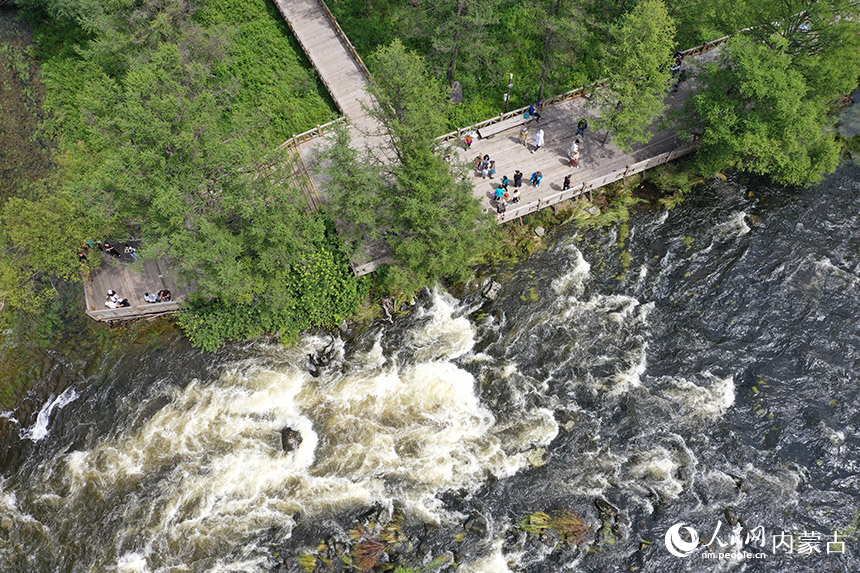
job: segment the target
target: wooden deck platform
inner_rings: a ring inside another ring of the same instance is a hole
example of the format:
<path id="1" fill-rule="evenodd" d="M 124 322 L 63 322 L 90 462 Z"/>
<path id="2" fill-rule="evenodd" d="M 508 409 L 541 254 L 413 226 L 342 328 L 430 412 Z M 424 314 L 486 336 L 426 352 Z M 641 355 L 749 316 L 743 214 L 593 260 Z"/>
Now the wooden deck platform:
<path id="1" fill-rule="evenodd" d="M 480 175 L 474 176 L 476 197 L 480 199 L 486 210 L 495 212 L 494 192 L 502 176 L 507 175 L 512 181 L 515 170 L 519 169 L 525 176 L 519 204 L 508 205 L 506 212 L 496 216 L 499 223 L 507 222 L 564 200 L 569 199 L 687 154 L 695 149 L 695 143 L 683 140 L 672 128 L 662 127 L 659 119 L 651 128 L 653 137 L 648 143 L 635 145 L 629 154 L 618 148 L 611 136 L 602 144 L 605 132 L 594 129 L 598 122 L 596 112 L 585 97 L 574 97 L 543 108 L 540 122 L 528 121 L 529 135 L 528 144 L 524 147 L 517 138 L 521 128 L 514 121 L 509 129 L 490 139 L 478 139 L 468 151 L 460 139 L 449 141 L 459 160 L 471 165 L 476 156 L 489 155 L 496 163 L 496 179 L 481 179 Z M 693 62 L 701 64 L 716 57 L 717 50 L 712 50 L 685 61 L 682 67 L 687 78 L 666 99 L 667 112 L 679 110 L 691 96 L 697 86 L 692 69 Z M 576 137 L 579 118 L 586 118 L 590 126 L 584 136 L 580 136 L 580 168 L 569 167 L 570 146 Z M 540 129 L 544 129 L 545 145 L 534 154 L 534 134 Z M 532 173 L 540 170 L 544 176 L 540 187 L 534 187 L 527 183 Z M 563 181 L 566 175 L 571 175 L 571 189 L 563 191 Z M 470 128 L 462 128 L 460 132 L 464 133 Z"/>
<path id="2" fill-rule="evenodd" d="M 135 262 L 130 256 L 124 255 L 117 259 L 104 254 L 100 251 L 90 251 L 90 257 L 102 256 L 102 266 L 89 277 L 84 278 L 84 289 L 87 314 L 95 320 L 110 322 L 163 315 L 175 312 L 187 296 L 187 292 L 177 284 L 169 274 L 163 261 Z M 104 303 L 108 290 L 114 290 L 120 298 L 127 298 L 132 306 L 116 309 L 105 308 Z M 164 303 L 146 303 L 143 297 L 145 292 L 157 292 L 162 289 L 170 290 L 173 301 Z"/>
<path id="3" fill-rule="evenodd" d="M 691 152 L 696 146 L 681 139 L 671 130 L 653 126 L 654 136 L 648 144 L 636 146 L 630 153 L 623 152 L 609 139 L 606 144 L 601 143 L 604 134 L 595 132 L 595 112 L 587 106 L 586 94 L 600 88 L 600 83 L 553 98 L 543 109 L 540 123 L 529 121 L 530 137 L 528 147 L 518 143 L 517 134 L 524 121 L 513 112 L 463 128 L 439 138 L 440 144 L 451 146 L 451 153 L 464 163 L 471 164 L 476 155 L 488 155 L 496 161 L 497 180 L 476 180 L 475 193 L 487 211 L 496 211 L 492 198 L 498 179 L 505 175 L 512 179 L 516 168 L 522 171 L 526 180 L 535 171 L 541 171 L 545 179 L 540 187 L 523 186 L 521 201 L 496 218 L 501 224 L 564 200 L 572 198 Z M 279 9 L 341 112 L 349 122 L 354 148 L 371 150 L 383 160 L 391 155 L 381 134 L 381 126 L 366 110 L 373 100 L 367 89 L 370 81 L 369 71 L 323 0 L 274 0 Z M 308 177 L 323 198 L 325 178 L 317 159 L 318 151 L 324 139 L 322 128 L 318 128 L 305 137 L 292 139 Z M 717 47 L 725 43 L 727 36 L 682 52 L 685 58 L 682 68 L 689 72 L 693 59 L 700 63 L 714 58 Z M 581 162 L 579 169 L 568 167 L 568 151 L 575 135 L 577 120 L 588 118 L 592 128 L 580 140 Z M 695 82 L 689 79 L 666 99 L 669 109 L 678 109 L 691 95 Z M 353 270 L 359 275 L 371 272 L 390 258 L 386 255 L 375 260 L 353 261 Z M 468 151 L 462 143 L 462 135 L 472 131 L 487 135 L 487 139 L 478 139 Z M 535 154 L 531 154 L 534 133 L 540 128 L 545 131 L 545 146 Z M 562 190 L 563 178 L 571 174 L 571 189 Z"/>

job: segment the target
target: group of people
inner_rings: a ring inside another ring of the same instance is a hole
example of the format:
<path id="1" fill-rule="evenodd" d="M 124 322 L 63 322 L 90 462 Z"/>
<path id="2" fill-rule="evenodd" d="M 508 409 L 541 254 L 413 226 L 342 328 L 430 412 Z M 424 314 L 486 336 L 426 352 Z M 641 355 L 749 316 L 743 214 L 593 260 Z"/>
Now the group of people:
<path id="1" fill-rule="evenodd" d="M 101 242 L 99 241 L 87 240 L 87 246 L 80 249 L 78 253 L 78 258 L 81 263 L 86 263 L 88 260 L 88 249 L 97 247 L 105 253 L 114 258 L 120 258 L 121 254 L 114 245 L 107 241 Z M 134 260 L 138 260 L 139 256 L 136 249 L 127 243 L 123 247 L 123 253 L 130 256 Z"/>
<path id="2" fill-rule="evenodd" d="M 110 309 L 122 308 L 131 306 L 127 298 L 122 298 L 112 289 L 107 291 L 105 306 Z M 156 293 L 146 292 L 144 295 L 144 300 L 148 303 L 170 302 L 172 298 L 170 290 L 166 289 L 160 289 L 156 295 Z"/>
<path id="3" fill-rule="evenodd" d="M 520 187 L 522 186 L 523 173 L 516 169 L 513 180 L 513 190 L 509 192 L 509 186 L 511 182 L 508 177 L 504 175 L 494 193 L 494 199 L 496 203 L 496 208 L 497 214 L 505 213 L 508 203 L 514 204 L 519 202 L 521 197 Z"/>
<path id="4" fill-rule="evenodd" d="M 477 155 L 474 162 L 476 176 L 479 175 L 484 179 L 488 177 L 492 179 L 496 172 L 495 161 L 490 159 L 489 155 L 485 155 L 482 157 Z"/>
<path id="5" fill-rule="evenodd" d="M 105 307 L 112 309 L 127 307 L 131 306 L 128 299 L 119 297 L 114 290 L 108 290 L 105 302 Z"/>
<path id="6" fill-rule="evenodd" d="M 101 245 L 102 250 L 107 254 L 115 258 L 119 258 L 121 255 L 120 253 L 112 244 L 106 241 Z M 123 253 L 129 255 L 133 260 L 137 260 L 139 257 L 135 248 L 126 243 L 123 248 Z"/>
<path id="7" fill-rule="evenodd" d="M 522 184 L 523 174 L 518 170 L 514 173 L 512 193 L 508 189 L 509 181 L 507 175 L 503 176 L 493 195 L 497 214 L 505 213 L 508 204 L 518 203 L 521 197 L 520 188 Z M 585 118 L 580 118 L 577 123 L 577 130 L 569 149 L 569 166 L 577 169 L 581 167 L 581 142 L 580 137 L 584 137 L 589 124 Z M 483 157 L 479 155 L 474 158 L 475 176 L 480 175 L 484 180 L 488 177 L 492 179 L 496 173 L 495 162 L 486 153 Z M 532 155 L 545 145 L 545 136 L 543 128 L 539 128 L 533 137 L 534 147 L 531 151 Z M 537 102 L 529 108 L 526 115 L 534 118 L 537 124 L 540 120 L 541 116 L 540 112 L 541 104 Z M 519 142 L 528 148 L 530 131 L 528 126 L 523 126 L 519 133 Z M 529 180 L 534 187 L 540 187 L 543 177 L 542 171 L 534 171 Z M 572 174 L 567 174 L 564 179 L 563 190 L 571 189 Z M 471 136 L 466 135 L 466 147 L 470 148 L 474 140 Z"/>
<path id="8" fill-rule="evenodd" d="M 171 292 L 167 289 L 160 289 L 156 295 L 156 293 L 146 292 L 144 295 L 144 300 L 148 303 L 152 303 L 169 302 L 172 300 L 171 296 Z"/>

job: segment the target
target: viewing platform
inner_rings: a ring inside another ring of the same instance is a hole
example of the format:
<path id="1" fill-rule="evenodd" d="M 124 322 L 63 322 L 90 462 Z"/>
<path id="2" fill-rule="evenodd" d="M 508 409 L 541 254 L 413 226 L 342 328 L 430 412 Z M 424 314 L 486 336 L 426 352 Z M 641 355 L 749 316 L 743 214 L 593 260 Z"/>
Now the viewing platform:
<path id="1" fill-rule="evenodd" d="M 91 249 L 89 257 L 101 257 L 102 266 L 88 277 L 84 277 L 84 290 L 86 305 L 86 313 L 93 319 L 109 323 L 140 318 L 150 318 L 170 314 L 176 311 L 187 297 L 187 291 L 181 288 L 169 274 L 163 261 L 152 261 L 140 262 L 125 254 L 117 258 L 108 255 L 97 249 Z M 108 290 L 114 290 L 120 299 L 126 298 L 131 306 L 112 309 L 104 306 Z M 171 292 L 171 302 L 147 303 L 144 299 L 144 292 L 158 293 L 162 288 Z"/>
<path id="2" fill-rule="evenodd" d="M 695 150 L 695 142 L 687 141 L 658 119 L 651 128 L 653 136 L 647 144 L 635 145 L 629 153 L 619 149 L 610 137 L 604 142 L 604 133 L 596 130 L 598 117 L 588 98 L 603 85 L 598 83 L 544 100 L 540 122 L 523 118 L 524 107 L 438 137 L 440 147 L 461 162 L 471 164 L 476 156 L 489 155 L 496 163 L 495 179 L 475 179 L 475 194 L 487 211 L 496 212 L 493 192 L 504 174 L 512 181 L 517 168 L 524 176 L 521 200 L 496 216 L 497 223 L 505 223 L 563 201 L 585 195 L 590 198 L 593 190 L 685 155 Z M 367 89 L 370 81 L 370 72 L 323 0 L 274 0 L 339 109 L 349 123 L 354 148 L 375 150 L 377 157 L 386 157 L 386 141 L 379 135 L 379 123 L 365 111 L 372 99 Z M 285 143 L 295 148 L 294 179 L 324 197 L 325 174 L 317 171 L 316 154 L 324 131 L 323 126 Z M 716 49 L 727 41 L 727 36 L 680 53 L 683 58 L 677 84 L 666 100 L 667 112 L 680 109 L 691 95 L 696 85 L 693 62 L 703 64 L 716 58 Z M 383 245 L 369 245 L 364 258 L 352 262 L 355 275 L 368 274 L 391 259 Z M 580 168 L 569 167 L 569 153 L 580 117 L 589 121 L 589 128 L 580 139 Z M 545 145 L 534 155 L 534 136 L 538 129 L 544 129 Z M 539 188 L 528 184 L 530 174 L 542 171 L 543 180 Z M 517 137 L 523 124 L 530 128 L 526 146 Z M 465 133 L 473 133 L 476 140 L 470 149 L 464 148 Z M 571 177 L 570 188 L 562 189 L 566 175 Z M 319 200 L 313 200 L 310 208 L 318 208 Z"/>

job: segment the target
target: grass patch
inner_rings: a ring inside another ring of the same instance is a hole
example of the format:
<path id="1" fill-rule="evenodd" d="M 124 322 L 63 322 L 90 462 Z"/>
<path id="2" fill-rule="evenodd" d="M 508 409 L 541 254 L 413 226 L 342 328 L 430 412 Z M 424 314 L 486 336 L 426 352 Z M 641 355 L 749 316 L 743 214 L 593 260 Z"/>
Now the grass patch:
<path id="1" fill-rule="evenodd" d="M 565 510 L 556 512 L 552 515 L 544 512 L 535 512 L 527 516 L 520 522 L 519 527 L 530 534 L 541 536 L 551 532 L 557 533 L 564 543 L 570 545 L 583 543 L 587 535 L 592 531 L 592 527 L 587 525 L 583 519 L 570 511 Z"/>
<path id="2" fill-rule="evenodd" d="M 228 48 L 229 57 L 215 66 L 214 73 L 224 78 L 235 78 L 238 82 L 237 98 L 230 112 L 233 116 L 244 117 L 260 114 L 265 118 L 264 127 L 258 136 L 270 146 L 278 145 L 293 135 L 337 118 L 336 109 L 326 90 L 273 2 L 269 0 L 201 0 L 202 9 L 196 18 L 209 26 L 227 25 L 235 30 Z"/>
<path id="3" fill-rule="evenodd" d="M 694 170 L 692 162 L 681 160 L 657 166 L 648 172 L 647 180 L 659 190 L 671 194 L 658 200 L 660 204 L 668 210 L 672 210 L 681 203 L 693 187 L 704 182 L 704 178 Z"/>

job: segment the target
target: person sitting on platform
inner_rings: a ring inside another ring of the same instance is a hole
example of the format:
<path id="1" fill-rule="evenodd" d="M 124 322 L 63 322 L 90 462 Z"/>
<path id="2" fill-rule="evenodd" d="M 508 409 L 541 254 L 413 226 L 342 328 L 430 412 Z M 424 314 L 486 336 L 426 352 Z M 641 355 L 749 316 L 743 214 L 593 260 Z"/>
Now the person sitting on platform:
<path id="1" fill-rule="evenodd" d="M 105 306 L 112 309 L 117 308 L 119 303 L 119 299 L 114 290 L 108 290 L 105 302 Z"/>
<path id="2" fill-rule="evenodd" d="M 169 302 L 172 300 L 170 291 L 167 289 L 161 289 L 158 293 L 158 302 Z"/>
<path id="3" fill-rule="evenodd" d="M 118 305 L 118 307 L 129 307 L 130 305 L 128 299 L 124 298 L 117 303 Z"/>
<path id="4" fill-rule="evenodd" d="M 156 303 L 158 302 L 158 298 L 156 294 L 151 292 L 147 292 L 144 294 L 144 298 L 145 302 L 150 303 Z"/>

